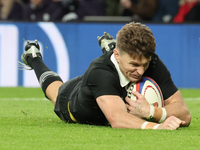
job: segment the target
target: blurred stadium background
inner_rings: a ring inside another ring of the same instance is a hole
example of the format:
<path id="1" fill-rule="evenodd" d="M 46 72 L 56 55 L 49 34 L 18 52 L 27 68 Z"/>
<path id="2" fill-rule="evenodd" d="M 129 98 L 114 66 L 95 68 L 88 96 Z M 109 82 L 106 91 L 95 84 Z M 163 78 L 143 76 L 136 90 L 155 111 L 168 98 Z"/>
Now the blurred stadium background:
<path id="1" fill-rule="evenodd" d="M 33 71 L 19 70 L 17 60 L 21 60 L 21 55 L 23 52 L 26 40 L 32 41 L 36 39 L 39 41 L 45 62 L 51 69 L 59 74 L 63 79 L 65 81 L 79 75 L 83 74 L 92 60 L 101 55 L 102 53 L 101 49 L 98 44 L 97 37 L 103 35 L 103 32 L 109 32 L 115 39 L 117 33 L 129 20 L 121 20 L 124 22 L 110 22 L 105 20 L 104 22 L 91 22 L 91 18 L 89 18 L 84 22 L 72 22 L 64 23 L 42 22 L 9 22 L 1 21 L 0 24 L 0 87 L 15 87 L 19 86 L 26 87 L 40 87 Z M 180 88 L 200 88 L 200 79 L 197 77 L 200 76 L 200 70 L 199 66 L 200 62 L 200 24 L 174 24 L 144 23 L 153 31 L 157 44 L 156 52 L 166 65 L 169 70 L 176 85 Z"/>

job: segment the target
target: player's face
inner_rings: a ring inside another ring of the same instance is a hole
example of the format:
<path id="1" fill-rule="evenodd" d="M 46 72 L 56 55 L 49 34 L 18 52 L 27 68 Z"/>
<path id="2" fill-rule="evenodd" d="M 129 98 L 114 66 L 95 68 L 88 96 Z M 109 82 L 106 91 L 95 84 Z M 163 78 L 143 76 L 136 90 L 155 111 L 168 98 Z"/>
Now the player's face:
<path id="1" fill-rule="evenodd" d="M 141 60 L 139 59 L 132 58 L 130 55 L 124 52 L 123 54 L 119 54 L 119 52 L 118 50 L 114 50 L 115 57 L 119 65 L 119 67 L 124 76 L 128 79 L 133 82 L 138 82 L 142 77 L 144 73 L 148 67 L 150 62 L 150 59 L 147 59 L 144 57 L 143 56 Z"/>

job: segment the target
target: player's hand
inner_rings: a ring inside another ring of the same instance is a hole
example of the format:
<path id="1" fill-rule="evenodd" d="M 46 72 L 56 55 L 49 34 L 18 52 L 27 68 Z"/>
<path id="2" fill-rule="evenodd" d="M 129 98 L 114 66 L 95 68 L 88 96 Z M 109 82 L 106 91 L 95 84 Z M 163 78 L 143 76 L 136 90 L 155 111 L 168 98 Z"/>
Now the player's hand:
<path id="1" fill-rule="evenodd" d="M 129 113 L 138 117 L 143 118 L 147 118 L 149 116 L 150 112 L 150 106 L 148 102 L 145 97 L 138 92 L 136 91 L 132 91 L 132 94 L 136 96 L 137 98 L 138 99 L 134 101 L 127 97 L 125 99 L 127 103 L 126 106 Z"/>
<path id="2" fill-rule="evenodd" d="M 171 116 L 167 118 L 164 122 L 159 125 L 157 129 L 163 129 L 174 130 L 178 129 L 182 124 L 183 126 L 186 122 L 181 120 L 178 118 L 174 116 Z"/>
<path id="3" fill-rule="evenodd" d="M 108 33 L 104 32 L 104 35 L 100 37 L 99 36 L 97 37 L 98 41 L 99 44 L 101 48 L 103 53 L 107 51 L 114 50 L 116 42 L 116 40 Z"/>

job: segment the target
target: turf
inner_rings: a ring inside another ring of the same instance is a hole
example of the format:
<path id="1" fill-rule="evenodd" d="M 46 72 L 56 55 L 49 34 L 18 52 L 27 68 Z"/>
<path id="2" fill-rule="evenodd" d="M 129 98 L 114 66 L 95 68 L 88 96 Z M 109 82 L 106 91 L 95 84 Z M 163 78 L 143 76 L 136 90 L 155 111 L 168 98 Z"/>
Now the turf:
<path id="1" fill-rule="evenodd" d="M 192 117 L 192 121 L 190 126 L 186 128 L 180 128 L 174 131 L 162 130 L 149 130 L 127 129 L 113 129 L 110 127 L 74 124 L 68 124 L 61 121 L 53 112 L 53 105 L 45 98 L 40 88 L 26 88 L 20 87 L 18 88 L 0 88 L 0 107 L 1 105 L 0 114 L 0 149 L 19 150 L 23 149 L 54 150 L 113 150 L 129 150 L 138 149 L 142 150 L 145 149 L 152 150 L 156 149 L 169 150 L 169 149 L 194 150 L 199 149 L 200 145 L 200 99 L 199 101 L 200 93 L 200 89 L 181 89 L 182 94 L 191 112 Z"/>

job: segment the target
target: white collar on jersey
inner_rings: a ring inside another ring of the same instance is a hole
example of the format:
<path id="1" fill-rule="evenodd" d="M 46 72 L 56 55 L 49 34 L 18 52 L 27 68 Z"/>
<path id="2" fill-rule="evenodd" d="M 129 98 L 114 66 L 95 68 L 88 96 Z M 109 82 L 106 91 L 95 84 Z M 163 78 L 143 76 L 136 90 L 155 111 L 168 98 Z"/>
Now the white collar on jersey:
<path id="1" fill-rule="evenodd" d="M 130 80 L 127 79 L 122 73 L 116 60 L 114 56 L 114 54 L 112 54 L 110 58 L 110 59 L 113 63 L 114 64 L 119 76 L 120 84 L 123 88 L 124 87 L 129 84 Z"/>

